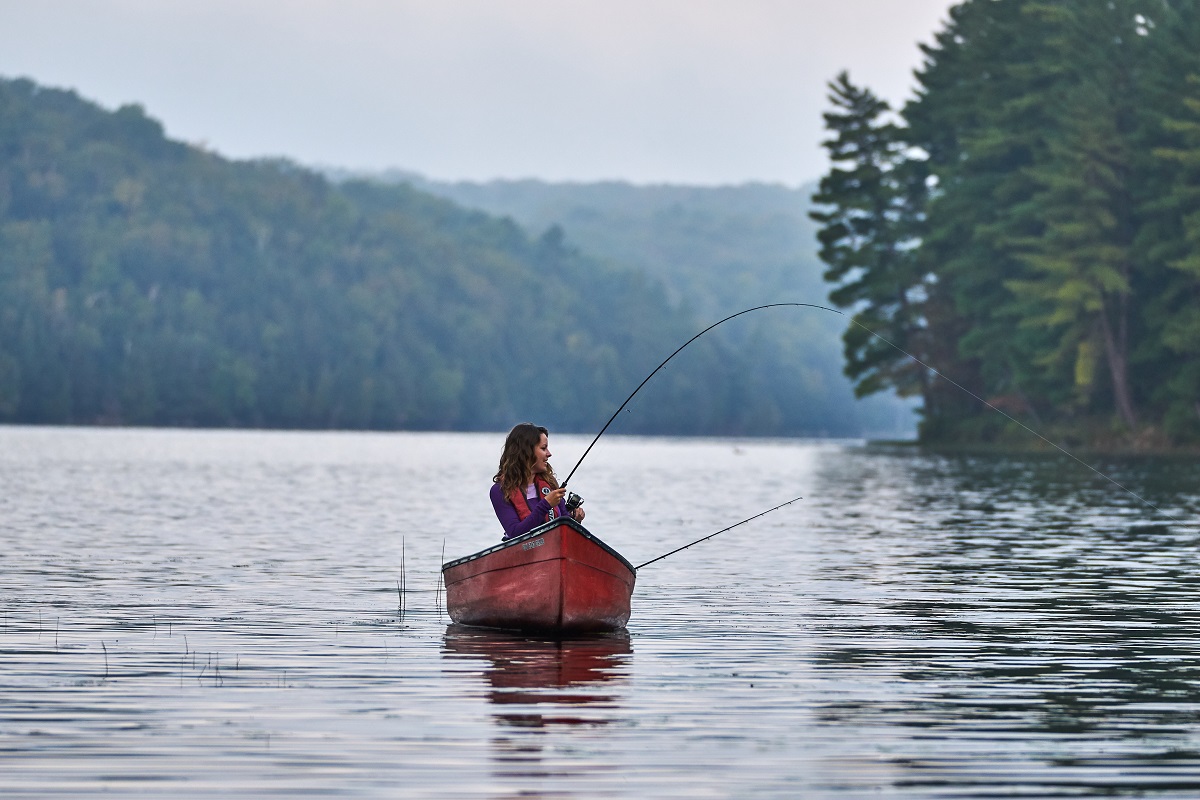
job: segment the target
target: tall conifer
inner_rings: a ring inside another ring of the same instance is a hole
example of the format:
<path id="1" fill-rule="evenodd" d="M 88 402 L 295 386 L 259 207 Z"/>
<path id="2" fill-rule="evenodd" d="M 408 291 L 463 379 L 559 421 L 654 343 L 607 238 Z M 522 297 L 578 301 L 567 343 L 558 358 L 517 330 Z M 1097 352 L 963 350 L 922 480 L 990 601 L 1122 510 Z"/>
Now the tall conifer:
<path id="1" fill-rule="evenodd" d="M 1141 288 L 1148 296 L 1144 321 L 1149 337 L 1136 356 L 1138 377 L 1152 389 L 1151 395 L 1168 434 L 1178 438 L 1200 438 L 1200 210 L 1200 97 L 1200 1 L 1174 0 L 1148 20 L 1156 41 L 1146 85 L 1142 143 L 1151 156 L 1141 204 L 1143 223 L 1136 243 L 1148 275 Z"/>
<path id="2" fill-rule="evenodd" d="M 1000 408 L 1078 425 L 1081 420 L 1112 417 L 1128 432 L 1161 423 L 1176 438 L 1200 438 L 1200 212 L 1200 42 L 1200 0 L 967 0 L 951 8 L 948 24 L 924 50 L 918 93 L 903 109 L 903 125 L 881 124 L 882 110 L 867 91 L 840 80 L 832 97 L 838 112 L 826 116 L 837 137 L 827 145 L 835 163 L 850 164 L 849 170 L 830 172 L 816 199 L 838 210 L 816 218 L 826 223 L 821 239 L 837 301 L 854 306 L 862 320 L 891 319 L 879 276 L 899 275 L 909 298 L 922 297 L 906 331 L 919 331 L 927 363 Z M 989 416 L 926 376 L 924 438 L 989 437 Z M 868 376 L 859 388 L 899 385 L 885 371 L 870 373 L 871 363 L 847 338 L 848 369 Z M 908 175 L 925 178 L 916 206 L 897 202 Z M 882 224 L 881 208 L 904 209 L 899 227 Z M 893 263 L 877 243 L 904 240 Z"/>
<path id="3" fill-rule="evenodd" d="M 1049 80 L 1037 71 L 1038 31 L 1031 27 L 1024 0 L 965 2 L 951 9 L 949 23 L 924 50 L 925 62 L 917 74 L 921 92 L 903 109 L 912 144 L 926 153 L 934 186 L 928 210 L 928 224 L 921 255 L 938 276 L 939 314 L 932 336 L 945 343 L 939 370 L 1009 411 L 1034 413 L 1053 390 L 1032 367 L 1033 355 L 1044 345 L 1042 333 L 1019 326 L 1020 314 L 1004 281 L 1025 276 L 1027 269 L 1008 246 L 1013 237 L 1027 234 L 1029 221 L 1012 212 L 1031 198 L 1035 189 L 1025 170 L 1040 159 L 1048 109 L 1041 99 Z M 955 418 L 979 420 L 978 408 L 956 391 L 939 394 L 938 416 L 953 428 Z"/>
<path id="4" fill-rule="evenodd" d="M 1138 173 L 1134 143 L 1139 65 L 1146 35 L 1137 12 L 1141 0 L 1113 0 L 1105 4 L 1085 0 L 1063 0 L 1053 3 L 1031 3 L 1025 11 L 1040 29 L 1042 48 L 1035 68 L 1048 79 L 1042 100 L 1050 115 L 1041 133 L 1044 141 L 1037 160 L 1023 171 L 1036 189 L 1031 199 L 1013 215 L 1025 219 L 1024 233 L 1005 243 L 1032 272 L 1005 284 L 1018 301 L 1023 326 L 1051 334 L 1034 362 L 1051 370 L 1051 377 L 1072 388 L 1076 405 L 1087 411 L 1101 383 L 1101 370 L 1107 373 L 1112 405 L 1126 427 L 1137 428 L 1138 418 L 1129 367 L 1132 314 L 1131 280 L 1134 269 L 1133 242 L 1137 224 L 1134 196 Z"/>
<path id="5" fill-rule="evenodd" d="M 922 351 L 922 305 L 928 290 L 915 255 L 925 196 L 921 162 L 909 158 L 902 131 L 889 118 L 890 106 L 868 90 L 855 85 L 844 72 L 829 84 L 829 99 L 834 108 L 823 116 L 832 135 L 824 144 L 834 165 L 813 197 L 814 204 L 825 208 L 810 215 L 823 226 L 817 235 L 821 244 L 820 256 L 829 266 L 824 278 L 837 285 L 829 297 L 837 306 L 853 309 L 855 322 L 844 334 L 846 374 L 857 381 L 855 389 L 859 397 L 894 387 L 901 396 L 929 395 L 929 375 L 925 369 L 870 332 L 874 332 L 906 351 Z"/>

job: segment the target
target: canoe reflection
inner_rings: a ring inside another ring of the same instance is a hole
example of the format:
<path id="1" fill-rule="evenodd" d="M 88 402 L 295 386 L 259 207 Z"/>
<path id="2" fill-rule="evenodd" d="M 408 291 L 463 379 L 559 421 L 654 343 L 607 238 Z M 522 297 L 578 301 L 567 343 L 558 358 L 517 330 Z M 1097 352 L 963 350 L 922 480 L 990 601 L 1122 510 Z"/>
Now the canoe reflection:
<path id="1" fill-rule="evenodd" d="M 490 688 L 487 699 L 496 706 L 526 705 L 612 708 L 620 697 L 611 690 L 626 680 L 632 648 L 627 631 L 561 640 L 538 639 L 518 634 L 484 630 L 451 624 L 446 629 L 443 652 L 448 658 L 485 659 L 485 676 Z M 607 714 L 585 717 L 581 715 L 548 715 L 534 709 L 521 713 L 496 713 L 497 722 L 516 727 L 541 727 L 549 725 L 604 725 Z"/>

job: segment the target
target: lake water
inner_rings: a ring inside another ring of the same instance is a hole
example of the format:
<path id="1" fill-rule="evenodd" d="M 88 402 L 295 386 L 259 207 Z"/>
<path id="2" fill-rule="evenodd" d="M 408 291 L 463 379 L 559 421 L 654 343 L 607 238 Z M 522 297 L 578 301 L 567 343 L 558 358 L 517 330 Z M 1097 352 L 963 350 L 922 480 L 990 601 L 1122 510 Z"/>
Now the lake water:
<path id="1" fill-rule="evenodd" d="M 1106 460 L 1095 466 L 1160 511 L 1066 457 L 947 457 L 858 443 L 648 439 L 604 436 L 570 483 L 586 499 L 587 527 L 637 564 L 800 495 L 804 499 L 641 570 L 627 634 L 557 642 L 457 628 L 443 614 L 439 564 L 498 542 L 499 530 L 486 496 L 504 435 L 235 432 L 0 427 L 0 794 L 7 798 L 109 794 L 127 797 L 315 796 L 456 798 L 739 797 L 1200 797 L 1200 464 L 1193 460 Z M 565 476 L 591 438 L 551 435 L 553 461 Z"/>

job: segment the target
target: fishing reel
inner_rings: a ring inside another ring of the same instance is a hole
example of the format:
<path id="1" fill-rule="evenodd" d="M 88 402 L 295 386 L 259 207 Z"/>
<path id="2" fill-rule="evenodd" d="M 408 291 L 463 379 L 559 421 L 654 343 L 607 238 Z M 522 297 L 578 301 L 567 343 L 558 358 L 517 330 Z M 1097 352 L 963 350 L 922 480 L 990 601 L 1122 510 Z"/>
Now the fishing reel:
<path id="1" fill-rule="evenodd" d="M 568 515 L 572 515 L 574 511 L 582 505 L 584 501 L 579 495 L 573 492 L 569 492 L 565 502 L 566 511 Z"/>

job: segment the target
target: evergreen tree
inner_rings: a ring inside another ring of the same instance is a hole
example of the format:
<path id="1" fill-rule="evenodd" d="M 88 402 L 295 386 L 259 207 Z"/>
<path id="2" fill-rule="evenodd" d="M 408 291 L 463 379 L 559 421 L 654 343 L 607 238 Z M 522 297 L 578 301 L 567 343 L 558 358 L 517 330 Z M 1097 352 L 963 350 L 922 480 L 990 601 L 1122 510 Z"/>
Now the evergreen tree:
<path id="1" fill-rule="evenodd" d="M 1143 222 L 1136 241 L 1141 263 L 1146 264 L 1146 279 L 1137 287 L 1146 295 L 1144 324 L 1149 335 L 1135 356 L 1140 381 L 1154 390 L 1149 394 L 1159 408 L 1166 434 L 1179 438 L 1200 440 L 1200 318 L 1200 204 L 1200 1 L 1174 0 L 1143 20 L 1156 43 L 1145 83 L 1142 145 L 1151 155 L 1140 205 Z"/>
<path id="2" fill-rule="evenodd" d="M 843 335 L 847 375 L 857 381 L 855 389 L 859 397 L 891 388 L 903 396 L 919 395 L 928 400 L 930 377 L 928 371 L 901 351 L 925 356 L 923 304 L 930 288 L 915 254 L 923 218 L 925 187 L 921 160 L 910 158 L 902 130 L 888 118 L 890 106 L 868 90 L 854 85 L 845 71 L 829 84 L 829 100 L 835 109 L 824 114 L 827 129 L 834 135 L 824 143 L 833 165 L 813 197 L 814 204 L 828 209 L 811 212 L 810 216 L 822 225 L 817 235 L 821 245 L 820 256 L 829 266 L 824 279 L 837 284 L 829 299 L 840 307 L 852 309 L 854 322 Z"/>
<path id="3" fill-rule="evenodd" d="M 1139 32 L 1138 0 L 1115 0 L 1101 5 L 1087 0 L 1066 0 L 1052 4 L 1030 3 L 1025 12 L 1040 30 L 1043 50 L 1035 66 L 1049 84 L 1041 99 L 1050 115 L 1040 133 L 1045 145 L 1037 148 L 1038 159 L 1024 170 L 1036 190 L 1027 202 L 1012 211 L 1015 218 L 1024 220 L 1023 233 L 1005 243 L 1029 269 L 1028 275 L 1004 283 L 1017 299 L 1022 325 L 1051 334 L 1033 363 L 1052 369 L 1050 379 L 1073 387 L 1075 405 L 1087 410 L 1096 395 L 1099 363 L 1106 364 L 1111 392 L 1108 407 L 1114 406 L 1125 426 L 1136 429 L 1139 420 L 1130 378 L 1133 242 L 1137 224 L 1134 199 L 1139 172 L 1135 160 L 1137 73 L 1146 35 Z"/>
<path id="4" fill-rule="evenodd" d="M 879 121 L 887 108 L 842 76 L 831 87 L 836 111 L 825 118 L 836 135 L 827 145 L 834 162 L 852 165 L 827 176 L 816 199 L 835 210 L 820 214 L 822 254 L 839 303 L 855 304 L 861 319 L 892 319 L 876 276 L 901 274 L 918 296 L 923 361 L 1001 409 L 1059 421 L 1114 415 L 1128 432 L 1138 429 L 1144 413 L 1168 416 L 1172 432 L 1200 433 L 1197 302 L 1197 153 L 1200 140 L 1195 87 L 1184 89 L 1183 75 L 1200 74 L 1200 30 L 1196 0 L 1060 0 L 968 0 L 951 8 L 949 23 L 924 50 L 919 94 L 903 108 L 903 128 Z M 922 438 L 990 437 L 1004 424 L 995 416 L 983 417 L 963 393 L 935 379 L 927 383 Z M 868 375 L 859 388 L 870 390 L 891 380 L 871 371 L 870 355 L 847 342 L 848 371 Z M 926 178 L 919 202 L 907 207 L 898 200 L 903 175 Z M 906 209 L 889 220 L 880 209 Z"/>
<path id="5" fill-rule="evenodd" d="M 1036 333 L 1018 327 L 1018 315 L 1004 281 L 1023 274 L 1024 267 L 1002 243 L 1019 232 L 1020 221 L 1009 212 L 1033 193 L 1023 169 L 1035 161 L 1040 144 L 1036 133 L 1043 124 L 1044 110 L 1035 100 L 1042 87 L 1031 67 L 1037 50 L 1021 0 L 981 3 L 967 2 L 951 8 L 948 26 L 936 35 L 933 45 L 921 46 L 926 60 L 916 75 L 922 90 L 903 110 L 911 145 L 926 154 L 931 187 L 926 228 L 919 255 L 937 277 L 930 305 L 930 338 L 940 346 L 934 363 L 942 374 L 1008 411 L 1035 413 L 1043 389 L 1030 366 L 1030 354 L 1038 345 Z M 938 383 L 921 433 L 928 439 L 957 438 L 963 434 L 962 426 L 975 426 L 971 436 L 984 436 L 1001 418 L 980 414 L 980 407 L 959 389 Z"/>

